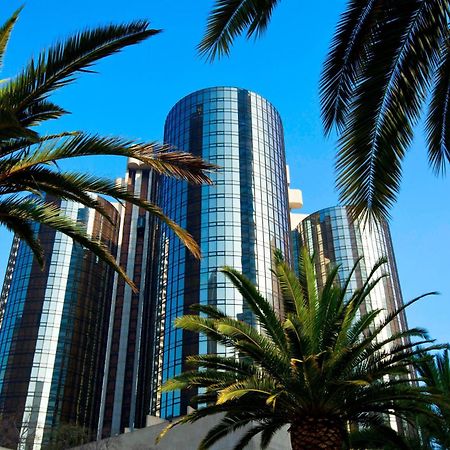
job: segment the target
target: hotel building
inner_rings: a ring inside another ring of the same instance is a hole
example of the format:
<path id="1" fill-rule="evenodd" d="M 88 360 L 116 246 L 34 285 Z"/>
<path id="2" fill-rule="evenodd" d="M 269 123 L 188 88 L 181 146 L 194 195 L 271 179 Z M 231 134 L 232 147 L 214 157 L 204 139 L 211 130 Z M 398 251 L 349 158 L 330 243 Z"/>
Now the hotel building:
<path id="1" fill-rule="evenodd" d="M 39 449 L 46 440 L 51 429 L 63 423 L 72 423 L 92 431 L 96 430 L 98 419 L 112 290 L 113 270 L 94 255 L 65 235 L 43 226 L 36 226 L 36 231 L 43 247 L 46 258 L 45 269 L 41 269 L 28 246 L 23 242 L 14 240 L 1 299 L 3 315 L 0 332 L 0 412 L 3 444 L 30 449 Z M 96 211 L 71 201 L 54 201 L 67 216 L 85 225 L 89 235 L 102 241 L 114 256 L 117 250 L 119 214 L 115 207 L 106 201 L 99 198 L 111 221 L 109 221 Z"/>
<path id="2" fill-rule="evenodd" d="M 231 266 L 243 272 L 273 304 L 276 309 L 281 308 L 277 281 L 270 270 L 273 262 L 273 250 L 277 248 L 290 260 L 290 235 L 287 180 L 283 129 L 279 113 L 265 98 L 244 89 L 226 87 L 214 87 L 195 92 L 180 100 L 170 111 L 165 124 L 164 141 L 199 156 L 222 168 L 214 175 L 214 186 L 195 186 L 171 179 L 161 181 L 159 204 L 164 206 L 166 213 L 190 232 L 201 246 L 202 260 L 195 260 L 166 227 L 162 227 L 159 242 L 159 272 L 156 289 L 157 325 L 154 341 L 154 360 L 151 413 L 166 418 L 175 417 L 186 413 L 192 393 L 178 392 L 159 394 L 158 388 L 162 383 L 185 369 L 185 359 L 189 354 L 206 353 L 225 353 L 226 349 L 194 334 L 173 327 L 174 318 L 190 312 L 190 305 L 198 303 L 217 306 L 230 315 L 253 324 L 253 319 L 241 297 L 219 270 L 223 265 Z"/>

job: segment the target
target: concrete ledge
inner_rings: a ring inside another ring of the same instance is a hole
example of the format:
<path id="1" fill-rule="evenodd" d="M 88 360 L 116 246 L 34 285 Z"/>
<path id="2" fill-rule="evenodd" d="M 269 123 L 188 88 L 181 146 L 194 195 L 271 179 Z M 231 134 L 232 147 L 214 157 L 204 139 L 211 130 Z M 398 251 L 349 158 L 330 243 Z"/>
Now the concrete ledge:
<path id="1" fill-rule="evenodd" d="M 156 418 L 155 421 L 162 421 L 143 429 L 136 430 L 111 438 L 77 447 L 78 450 L 119 450 L 123 449 L 132 450 L 197 450 L 200 441 L 211 428 L 218 423 L 219 418 L 212 416 L 201 420 L 194 424 L 187 424 L 178 426 L 168 432 L 157 446 L 155 443 L 156 438 L 163 429 L 167 426 L 169 422 Z M 268 450 L 291 450 L 289 435 L 287 431 L 287 427 L 283 427 L 274 437 Z M 246 430 L 234 433 L 222 439 L 215 445 L 211 447 L 211 450 L 231 450 Z M 258 436 L 246 447 L 246 450 L 259 450 L 260 448 Z M 146 423 L 153 423 L 152 418 Z"/>

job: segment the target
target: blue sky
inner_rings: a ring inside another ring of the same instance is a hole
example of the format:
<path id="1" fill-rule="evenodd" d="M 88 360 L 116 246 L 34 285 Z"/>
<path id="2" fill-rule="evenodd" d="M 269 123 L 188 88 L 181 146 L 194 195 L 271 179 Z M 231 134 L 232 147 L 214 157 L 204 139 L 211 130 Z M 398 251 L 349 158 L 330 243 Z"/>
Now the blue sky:
<path id="1" fill-rule="evenodd" d="M 74 129 L 147 140 L 161 140 L 165 117 L 173 104 L 183 96 L 200 88 L 217 85 L 227 85 L 243 87 L 257 92 L 272 102 L 279 111 L 283 120 L 288 162 L 291 168 L 291 184 L 304 190 L 304 212 L 312 212 L 338 203 L 338 198 L 334 186 L 334 167 L 335 141 L 324 138 L 319 113 L 318 82 L 323 62 L 339 15 L 345 8 L 344 0 L 317 2 L 284 0 L 276 10 L 269 31 L 258 42 L 238 40 L 230 58 L 209 65 L 196 55 L 195 48 L 203 33 L 207 14 L 212 4 L 211 0 L 187 2 L 183 0 L 129 0 L 125 2 L 114 0 L 67 0 L 28 0 L 12 38 L 1 79 L 11 76 L 34 54 L 56 40 L 84 27 L 148 17 L 153 27 L 165 31 L 146 42 L 107 59 L 96 66 L 100 74 L 85 74 L 75 83 L 54 96 L 56 101 L 73 114 L 48 126 L 49 131 Z M 419 125 L 416 139 L 405 161 L 403 182 L 398 204 L 392 211 L 391 229 L 403 293 L 405 300 L 431 290 L 442 292 L 440 296 L 426 299 L 409 310 L 409 325 L 419 325 L 428 329 L 433 337 L 442 342 L 449 342 L 450 290 L 449 262 L 450 248 L 450 210 L 449 179 L 436 178 L 428 167 L 422 129 Z M 115 178 L 123 175 L 126 161 L 115 158 L 81 159 L 68 167 Z M 0 278 L 4 272 L 12 236 L 0 228 Z M 22 3 L 4 0 L 1 11 L 4 18 Z"/>

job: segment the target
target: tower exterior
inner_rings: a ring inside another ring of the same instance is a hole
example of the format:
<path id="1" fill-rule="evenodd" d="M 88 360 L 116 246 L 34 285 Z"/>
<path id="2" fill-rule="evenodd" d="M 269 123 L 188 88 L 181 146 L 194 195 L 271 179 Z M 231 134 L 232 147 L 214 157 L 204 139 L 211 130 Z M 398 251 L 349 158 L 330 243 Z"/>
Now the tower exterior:
<path id="1" fill-rule="evenodd" d="M 131 429 L 144 427 L 149 408 L 152 349 L 152 342 L 154 331 L 154 297 L 151 293 L 152 275 L 157 266 L 154 257 L 155 234 L 158 225 L 154 217 L 141 208 L 128 203 L 122 207 L 118 261 L 138 288 L 140 292 L 134 293 L 124 280 L 116 276 L 114 281 L 112 305 L 107 334 L 108 338 L 98 436 L 105 437 L 122 433 L 125 428 Z M 131 158 L 128 163 L 126 176 L 121 182 L 136 196 L 148 201 L 154 200 L 157 185 L 155 175 L 150 168 Z"/>
<path id="2" fill-rule="evenodd" d="M 388 224 L 384 221 L 376 225 L 369 226 L 357 220 L 351 221 L 350 208 L 337 206 L 321 210 L 305 217 L 293 232 L 293 248 L 294 266 L 298 269 L 298 260 L 301 246 L 306 246 L 311 254 L 315 254 L 315 267 L 319 288 L 323 287 L 328 272 L 331 266 L 340 265 L 338 276 L 340 282 L 344 281 L 359 258 L 362 258 L 351 278 L 349 289 L 351 293 L 362 287 L 376 262 L 381 258 L 386 258 L 388 262 L 378 270 L 378 276 L 385 272 L 388 276 L 383 278 L 371 292 L 367 300 L 362 306 L 362 312 L 377 309 L 382 309 L 386 315 L 403 305 L 402 295 L 398 275 L 390 232 Z M 402 313 L 391 323 L 390 328 L 385 328 L 380 336 L 383 340 L 399 332 L 407 329 L 406 315 Z M 391 426 L 398 429 L 404 429 L 405 423 L 391 419 Z"/>
<path id="3" fill-rule="evenodd" d="M 274 249 L 280 249 L 288 259 L 290 246 L 288 196 L 283 129 L 279 114 L 269 102 L 260 96 L 247 90 L 227 87 L 215 87 L 201 90 L 185 97 L 174 106 L 166 119 L 164 137 L 166 143 L 204 158 L 220 167 L 214 178 L 215 186 L 195 186 L 171 179 L 164 179 L 161 184 L 159 203 L 168 215 L 188 230 L 201 246 L 202 260 L 195 260 L 167 228 L 162 226 L 159 243 L 159 272 L 157 282 L 157 315 L 155 337 L 152 413 L 168 419 L 186 413 L 191 394 L 176 392 L 159 395 L 157 390 L 161 383 L 185 369 L 185 359 L 189 354 L 206 353 L 225 353 L 226 349 L 197 336 L 173 327 L 173 319 L 190 312 L 190 305 L 198 303 L 217 306 L 229 315 L 251 322 L 253 321 L 240 296 L 227 281 L 219 268 L 227 265 L 242 271 L 273 304 L 276 309 L 280 308 L 278 287 L 271 270 Z"/>
<path id="4" fill-rule="evenodd" d="M 92 253 L 62 234 L 46 227 L 35 226 L 47 259 L 45 269 L 41 270 L 27 245 L 15 239 L 13 245 L 2 295 L 3 318 L 0 330 L 0 395 L 1 439 L 10 441 L 2 444 L 7 446 L 20 444 L 19 448 L 38 449 L 47 438 L 50 428 L 68 423 L 84 427 L 92 431 L 97 428 L 106 344 L 107 327 L 110 308 L 113 270 Z M 115 207 L 105 200 L 98 198 L 109 216 L 111 222 L 98 213 L 72 201 L 55 201 L 65 214 L 85 225 L 90 236 L 101 240 L 115 256 L 117 249 L 119 214 Z"/>

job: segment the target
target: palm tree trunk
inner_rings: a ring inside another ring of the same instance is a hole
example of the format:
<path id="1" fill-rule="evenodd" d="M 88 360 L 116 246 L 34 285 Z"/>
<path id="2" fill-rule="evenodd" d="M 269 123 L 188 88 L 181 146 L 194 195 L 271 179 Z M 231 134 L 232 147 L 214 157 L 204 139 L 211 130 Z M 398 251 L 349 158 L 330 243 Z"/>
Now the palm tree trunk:
<path id="1" fill-rule="evenodd" d="M 291 440 L 292 450 L 341 450 L 343 445 L 343 428 L 340 422 L 329 418 L 323 418 L 307 417 L 292 423 L 289 431 Z"/>

